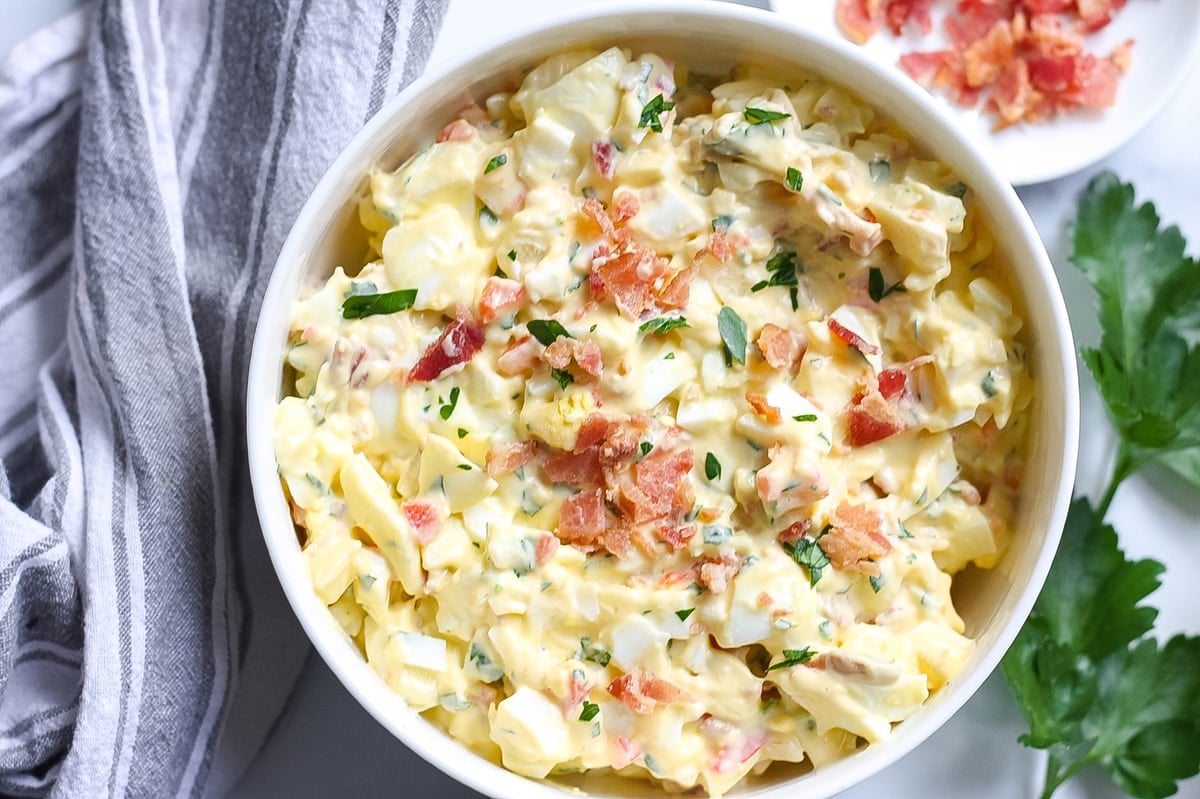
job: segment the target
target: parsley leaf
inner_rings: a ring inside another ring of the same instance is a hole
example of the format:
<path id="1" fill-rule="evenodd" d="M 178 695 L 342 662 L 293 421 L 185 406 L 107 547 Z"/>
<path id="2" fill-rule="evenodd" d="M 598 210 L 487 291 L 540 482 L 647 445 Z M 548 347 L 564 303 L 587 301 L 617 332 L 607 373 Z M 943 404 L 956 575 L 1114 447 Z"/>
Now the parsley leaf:
<path id="1" fill-rule="evenodd" d="M 1184 254 L 1185 240 L 1176 226 L 1163 229 L 1153 204 L 1134 205 L 1134 189 L 1107 172 L 1092 180 L 1082 198 L 1075 224 L 1072 261 L 1097 291 L 1103 332 L 1099 347 L 1083 349 L 1082 356 L 1096 382 L 1121 439 L 1115 488 L 1120 479 L 1151 461 L 1158 461 L 1200 487 L 1200 263 Z M 1102 517 L 1112 497 L 1108 495 L 1100 505 Z"/>
<path id="2" fill-rule="evenodd" d="M 803 175 L 799 170 L 793 167 L 789 166 L 786 171 L 785 185 L 793 192 L 801 192 L 803 184 Z"/>
<path id="3" fill-rule="evenodd" d="M 417 294 L 417 289 L 404 289 L 385 293 L 352 294 L 344 299 L 342 314 L 344 319 L 358 319 L 374 315 L 389 314 L 413 308 Z"/>
<path id="4" fill-rule="evenodd" d="M 680 316 L 678 317 L 657 317 L 641 324 L 639 327 L 639 332 L 647 332 L 653 335 L 662 335 L 674 329 L 691 327 L 685 317 Z"/>
<path id="5" fill-rule="evenodd" d="M 545 346 L 550 346 L 558 337 L 574 338 L 560 323 L 554 320 L 530 320 L 526 325 L 530 334 Z"/>
<path id="6" fill-rule="evenodd" d="M 800 650 L 788 649 L 783 649 L 783 660 L 768 667 L 767 672 L 791 667 L 809 662 L 818 654 L 807 646 Z"/>
<path id="7" fill-rule="evenodd" d="M 1031 728 L 1020 740 L 1029 746 L 1050 751 L 1044 798 L 1088 763 L 1102 766 L 1122 790 L 1139 797 L 1164 797 L 1176 792 L 1175 782 L 1200 772 L 1200 670 L 1200 637 L 1175 636 L 1162 647 L 1148 634 L 1158 611 L 1139 603 L 1158 587 L 1163 565 L 1151 560 L 1129 561 L 1119 549 L 1116 532 L 1095 513 L 1086 499 L 1077 499 L 1071 506 L 1060 550 L 1033 613 L 1003 661 L 1003 670 Z"/>
<path id="8" fill-rule="evenodd" d="M 744 365 L 746 361 L 746 352 L 748 344 L 748 332 L 745 323 L 733 308 L 723 305 L 718 315 L 718 330 L 722 340 L 726 366 L 732 366 L 733 360 Z"/>
<path id="9" fill-rule="evenodd" d="M 444 420 L 448 420 L 453 413 L 455 409 L 461 392 L 459 387 L 456 386 L 451 388 L 448 401 L 442 404 L 439 410 L 440 417 Z"/>
<path id="10" fill-rule="evenodd" d="M 794 543 L 783 544 L 784 549 L 798 565 L 804 566 L 809 571 L 810 586 L 815 586 L 822 577 L 824 568 L 828 567 L 831 562 L 819 545 L 819 539 L 831 528 L 827 527 L 823 530 L 815 538 L 803 537 Z"/>
<path id="11" fill-rule="evenodd" d="M 744 119 L 754 125 L 768 123 L 789 118 L 790 114 L 770 110 L 751 107 L 746 107 L 743 112 Z"/>
<path id="12" fill-rule="evenodd" d="M 708 452 L 705 459 L 705 475 L 708 480 L 715 480 L 720 478 L 722 473 L 722 466 L 720 462 L 712 452 Z"/>
<path id="13" fill-rule="evenodd" d="M 659 133 L 663 132 L 660 115 L 674 108 L 675 102 L 665 101 L 663 95 L 659 94 L 643 106 L 638 125 L 639 129 L 648 127 L 653 131 Z"/>
<path id="14" fill-rule="evenodd" d="M 898 281 L 890 287 L 886 285 L 884 277 L 881 269 L 874 267 L 869 268 L 868 285 L 868 292 L 870 297 L 873 302 L 878 303 L 883 299 L 893 293 L 902 293 L 907 292 L 902 281 Z"/>
<path id="15" fill-rule="evenodd" d="M 578 721 L 585 722 L 591 721 L 599 713 L 600 709 L 598 705 L 585 700 Z"/>
<path id="16" fill-rule="evenodd" d="M 508 160 L 506 153 L 502 153 L 495 156 L 488 161 L 485 167 L 484 172 L 485 175 L 506 164 Z"/>
<path id="17" fill-rule="evenodd" d="M 584 637 L 580 639 L 580 649 L 578 657 L 583 660 L 594 662 L 603 667 L 608 665 L 611 660 L 611 654 L 606 648 L 601 645 L 593 643 L 589 637 Z"/>
<path id="18" fill-rule="evenodd" d="M 689 608 L 675 611 L 675 615 L 682 621 L 686 621 L 689 617 L 697 609 L 693 607 L 694 608 Z"/>
<path id="19" fill-rule="evenodd" d="M 575 382 L 574 377 L 569 370 L 555 368 L 551 370 L 551 375 L 559 384 L 561 388 L 565 390 L 567 387 Z"/>

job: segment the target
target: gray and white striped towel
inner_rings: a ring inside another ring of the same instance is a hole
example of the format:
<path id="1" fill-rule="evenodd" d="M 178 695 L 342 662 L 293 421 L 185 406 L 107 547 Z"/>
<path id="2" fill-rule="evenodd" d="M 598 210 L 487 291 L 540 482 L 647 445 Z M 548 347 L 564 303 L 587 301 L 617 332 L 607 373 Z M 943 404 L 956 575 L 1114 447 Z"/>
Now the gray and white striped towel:
<path id="1" fill-rule="evenodd" d="M 84 797 L 222 795 L 253 758 L 286 700 L 309 649 L 271 571 L 255 520 L 245 463 L 243 404 L 247 364 L 256 311 L 274 258 L 307 193 L 343 145 L 384 100 L 422 71 L 444 11 L 445 0 L 104 0 L 19 45 L 0 72 L 0 586 L 0 794 Z"/>

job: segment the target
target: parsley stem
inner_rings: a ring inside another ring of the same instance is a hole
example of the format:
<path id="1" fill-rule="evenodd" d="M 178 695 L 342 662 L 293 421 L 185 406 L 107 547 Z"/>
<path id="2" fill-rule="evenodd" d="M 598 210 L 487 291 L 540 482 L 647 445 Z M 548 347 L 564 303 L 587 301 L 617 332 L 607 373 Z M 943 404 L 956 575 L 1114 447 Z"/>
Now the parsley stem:
<path id="1" fill-rule="evenodd" d="M 1112 474 L 1106 491 L 1097 507 L 1097 517 L 1102 521 L 1106 516 L 1117 491 L 1126 478 L 1136 471 L 1139 465 L 1126 441 L 1122 440 L 1119 446 Z"/>

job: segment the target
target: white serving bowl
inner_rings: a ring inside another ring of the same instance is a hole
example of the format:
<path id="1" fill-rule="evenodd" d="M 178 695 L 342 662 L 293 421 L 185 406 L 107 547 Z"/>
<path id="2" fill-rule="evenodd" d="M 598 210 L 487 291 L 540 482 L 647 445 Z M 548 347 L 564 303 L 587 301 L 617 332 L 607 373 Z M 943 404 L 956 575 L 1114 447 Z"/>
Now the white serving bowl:
<path id="1" fill-rule="evenodd" d="M 649 2 L 610 3 L 566 15 L 430 71 L 385 106 L 353 140 L 326 173 L 303 208 L 283 248 L 265 294 L 253 347 L 247 398 L 248 451 L 255 498 L 267 546 L 286 595 L 316 649 L 354 697 L 404 744 L 448 775 L 482 793 L 507 799 L 546 799 L 566 796 L 562 787 L 521 777 L 480 757 L 411 710 L 374 673 L 313 591 L 277 474 L 272 437 L 275 405 L 280 397 L 290 308 L 304 286 L 319 284 L 340 264 L 361 265 L 368 249 L 357 225 L 357 200 L 365 192 L 370 169 L 394 169 L 452 119 L 469 98 L 481 100 L 551 54 L 577 46 L 617 44 L 637 52 L 650 51 L 709 73 L 748 61 L 771 64 L 781 76 L 799 68 L 829 77 L 901 124 L 918 143 L 950 166 L 970 185 L 1011 270 L 1025 306 L 1031 368 L 1037 384 L 1034 432 L 1013 543 L 997 569 L 966 571 L 955 578 L 955 602 L 977 647 L 962 673 L 881 743 L 812 773 L 781 764 L 744 782 L 734 793 L 759 797 L 828 797 L 883 769 L 924 741 L 970 698 L 999 662 L 1027 616 L 1048 572 L 1062 529 L 1074 479 L 1078 438 L 1078 399 L 1076 363 L 1067 315 L 1053 270 L 1035 228 L 1012 189 L 925 94 L 899 72 L 871 62 L 855 47 L 788 24 L 769 14 L 720 2 Z M 640 797 L 663 794 L 650 782 L 585 775 L 558 781 L 601 797 Z"/>

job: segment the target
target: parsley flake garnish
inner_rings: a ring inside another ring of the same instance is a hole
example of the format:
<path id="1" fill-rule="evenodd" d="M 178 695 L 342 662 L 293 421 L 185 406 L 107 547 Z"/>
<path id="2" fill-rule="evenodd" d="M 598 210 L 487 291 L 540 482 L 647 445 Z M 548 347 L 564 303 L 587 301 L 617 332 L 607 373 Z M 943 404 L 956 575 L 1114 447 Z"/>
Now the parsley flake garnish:
<path id="1" fill-rule="evenodd" d="M 517 254 L 514 248 L 509 250 L 507 256 L 511 262 L 515 262 L 517 259 Z"/>
<path id="2" fill-rule="evenodd" d="M 439 412 L 440 417 L 444 420 L 448 420 L 455 410 L 461 392 L 459 387 L 456 386 L 451 388 L 448 401 L 440 405 Z"/>
<path id="3" fill-rule="evenodd" d="M 798 565 L 804 566 L 809 571 L 810 586 L 815 586 L 821 578 L 824 569 L 830 565 L 830 560 L 819 545 L 819 539 L 827 533 L 831 527 L 827 526 L 815 538 L 803 537 L 793 544 L 789 543 L 782 545 L 784 549 Z"/>
<path id="4" fill-rule="evenodd" d="M 720 478 L 722 473 L 722 466 L 720 462 L 712 452 L 708 452 L 705 459 L 705 475 L 708 480 L 715 480 Z"/>
<path id="5" fill-rule="evenodd" d="M 508 160 L 506 153 L 502 153 L 495 156 L 488 161 L 485 167 L 484 172 L 485 175 L 506 164 Z"/>
<path id="6" fill-rule="evenodd" d="M 945 193 L 960 199 L 964 198 L 968 188 L 964 183 L 960 181 L 951 185 L 946 188 Z"/>
<path id="7" fill-rule="evenodd" d="M 375 315 L 390 314 L 412 308 L 418 293 L 417 289 L 404 289 L 396 291 L 368 294 L 354 294 L 344 299 L 342 313 L 344 319 L 357 319 Z"/>
<path id="8" fill-rule="evenodd" d="M 726 365 L 731 366 L 734 361 L 745 365 L 748 342 L 748 332 L 745 323 L 733 308 L 724 305 L 718 313 L 718 330 L 722 340 Z"/>
<path id="9" fill-rule="evenodd" d="M 681 621 L 686 621 L 693 613 L 697 609 L 693 607 L 676 611 L 675 614 Z"/>
<path id="10" fill-rule="evenodd" d="M 580 639 L 580 645 L 579 658 L 583 660 L 594 662 L 603 667 L 608 665 L 611 660 L 611 653 L 604 647 L 598 644 L 594 644 L 589 637 L 584 637 Z"/>
<path id="11" fill-rule="evenodd" d="M 885 280 L 881 269 L 874 267 L 869 268 L 868 285 L 868 293 L 873 302 L 878 303 L 883 299 L 893 293 L 905 293 L 906 291 L 902 281 L 898 281 L 894 284 L 890 286 L 886 286 Z"/>
<path id="12" fill-rule="evenodd" d="M 665 101 L 664 96 L 660 93 L 643 107 L 639 120 L 638 127 L 643 128 L 648 127 L 655 132 L 662 133 L 663 129 L 660 115 L 674 108 L 675 102 Z"/>
<path id="13" fill-rule="evenodd" d="M 807 646 L 802 649 L 783 649 L 783 660 L 768 667 L 767 672 L 771 671 L 788 668 L 806 663 L 812 660 L 817 653 Z"/>
<path id="14" fill-rule="evenodd" d="M 685 317 L 680 316 L 676 317 L 657 317 L 641 324 L 639 327 L 639 332 L 647 332 L 653 335 L 662 335 L 671 330 L 690 327 L 689 323 Z"/>
<path id="15" fill-rule="evenodd" d="M 574 338 L 560 323 L 554 320 L 539 320 L 530 320 L 526 325 L 530 334 L 536 338 L 544 346 L 550 346 L 558 337 Z"/>
<path id="16" fill-rule="evenodd" d="M 654 446 L 651 442 L 645 441 L 640 443 L 639 449 L 641 457 L 645 457 L 647 455 L 653 450 Z"/>
<path id="17" fill-rule="evenodd" d="M 791 114 L 752 107 L 746 107 L 743 112 L 744 119 L 754 125 L 768 123 L 789 118 Z"/>
<path id="18" fill-rule="evenodd" d="M 457 428 L 457 437 L 460 439 L 465 438 L 468 434 L 468 430 L 464 428 Z"/>
<path id="19" fill-rule="evenodd" d="M 599 706 L 596 704 L 585 700 L 579 717 L 579 721 L 584 722 L 589 722 L 597 716 L 600 710 Z"/>
<path id="20" fill-rule="evenodd" d="M 813 414 L 803 414 L 797 415 L 792 417 L 794 421 L 799 422 L 815 422 L 818 418 L 817 414 Z"/>
<path id="21" fill-rule="evenodd" d="M 801 192 L 803 184 L 803 176 L 801 172 L 793 167 L 789 166 L 786 171 L 785 185 L 793 192 Z"/>
<path id="22" fill-rule="evenodd" d="M 575 382 L 574 376 L 567 369 L 561 369 L 555 368 L 550 371 L 553 378 L 558 382 L 561 388 L 565 390 L 570 385 Z"/>

